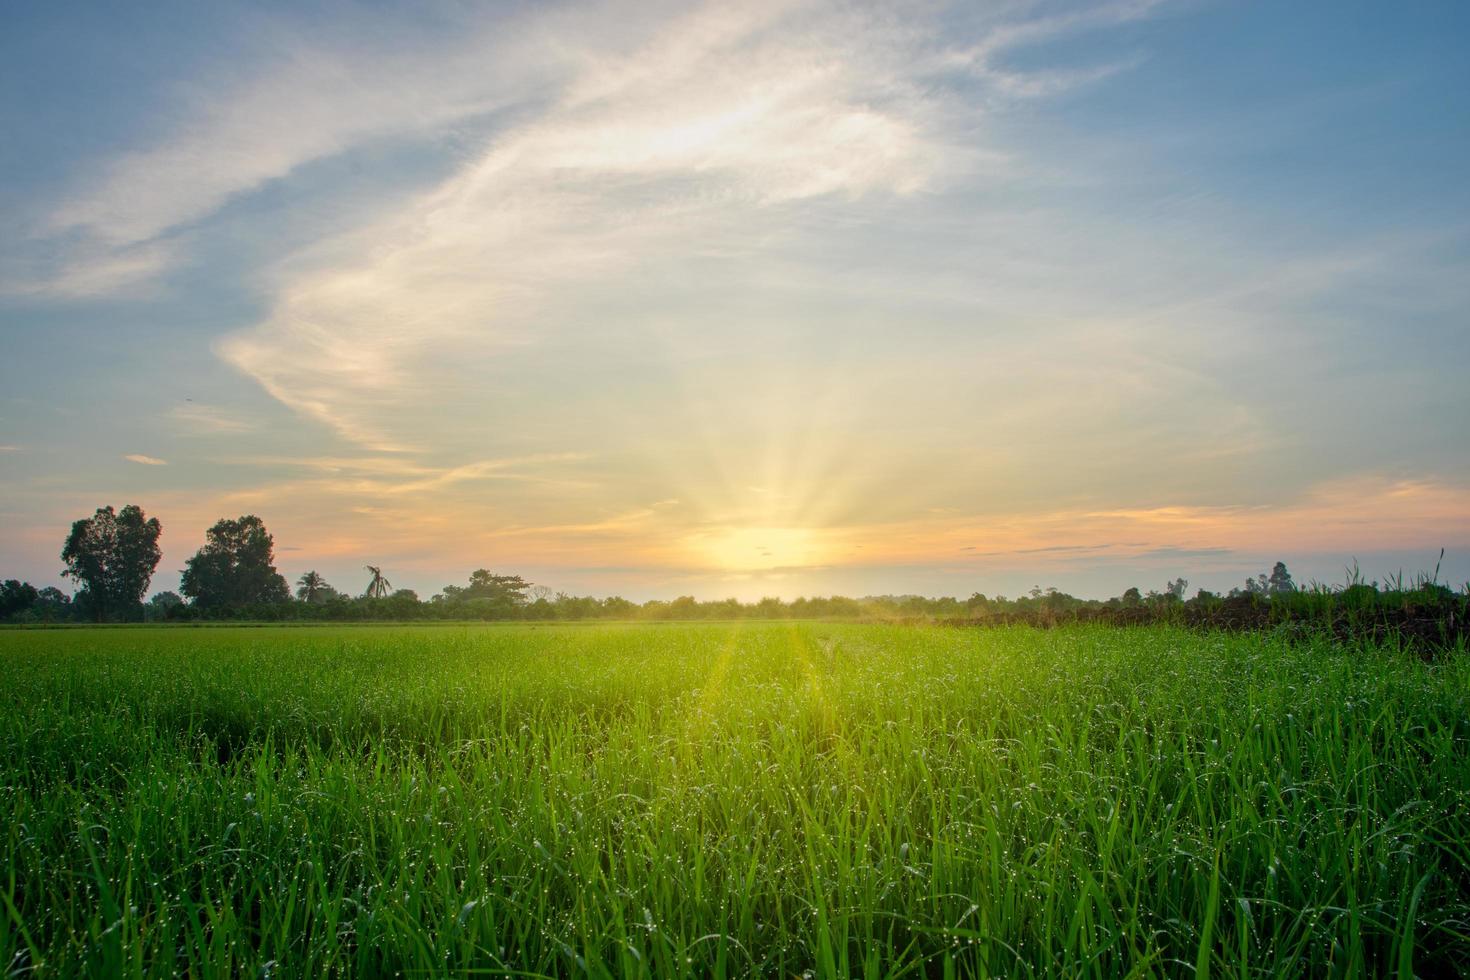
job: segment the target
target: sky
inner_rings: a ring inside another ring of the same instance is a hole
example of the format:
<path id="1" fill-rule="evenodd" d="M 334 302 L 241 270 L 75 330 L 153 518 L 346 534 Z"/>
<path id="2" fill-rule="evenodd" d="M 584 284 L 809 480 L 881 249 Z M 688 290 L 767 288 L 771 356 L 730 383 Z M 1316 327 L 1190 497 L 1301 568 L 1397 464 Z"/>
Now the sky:
<path id="1" fill-rule="evenodd" d="M 571 593 L 649 598 L 832 594 L 1016 595 L 1038 585 L 1098 598 L 1184 576 L 1196 587 L 1227 588 L 1283 559 L 1300 580 L 1339 582 L 1354 559 L 1368 578 L 1435 568 L 1455 586 L 1470 574 L 1470 58 L 1470 4 L 1192 0 L 899 2 L 286 3 L 19 3 L 0 14 L 0 576 L 58 585 L 67 527 L 103 504 L 137 503 L 165 525 L 155 589 L 177 589 L 177 574 L 216 519 L 254 513 L 266 520 L 288 579 L 315 568 L 341 590 L 361 591 L 367 562 L 424 597 L 484 566 Z"/>

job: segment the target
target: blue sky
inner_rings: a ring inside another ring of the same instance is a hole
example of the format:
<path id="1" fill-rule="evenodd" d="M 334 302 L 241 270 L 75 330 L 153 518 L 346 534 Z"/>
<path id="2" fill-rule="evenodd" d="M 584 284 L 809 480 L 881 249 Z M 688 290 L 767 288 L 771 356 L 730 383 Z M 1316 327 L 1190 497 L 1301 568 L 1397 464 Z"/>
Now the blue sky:
<path id="1" fill-rule="evenodd" d="M 1014 594 L 1039 583 L 1097 596 L 1181 575 L 1222 588 L 1282 557 L 1304 577 L 1336 578 L 1354 556 L 1371 575 L 1431 567 L 1442 546 L 1453 581 L 1470 579 L 1470 395 L 1470 189 L 1470 9 L 1459 3 L 1032 2 L 970 4 L 155 4 L 10 4 L 0 37 L 0 526 L 0 575 L 57 584 L 66 525 L 103 503 L 137 502 L 165 522 L 164 589 L 216 517 L 258 512 L 275 532 L 284 573 L 316 568 L 351 589 L 368 561 L 425 594 L 487 566 L 570 591 L 648 596 L 898 592 Z"/>

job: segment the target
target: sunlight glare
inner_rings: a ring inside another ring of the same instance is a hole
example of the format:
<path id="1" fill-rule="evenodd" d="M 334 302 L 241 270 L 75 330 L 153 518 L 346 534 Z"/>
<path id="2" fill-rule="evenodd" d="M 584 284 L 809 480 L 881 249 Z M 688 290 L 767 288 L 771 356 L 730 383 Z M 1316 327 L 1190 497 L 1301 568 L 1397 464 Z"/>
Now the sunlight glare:
<path id="1" fill-rule="evenodd" d="M 793 567 L 803 567 L 821 563 L 823 550 L 816 534 L 811 529 L 791 527 L 742 527 L 723 529 L 698 535 L 693 542 L 696 551 L 709 565 L 729 571 L 754 571 Z"/>

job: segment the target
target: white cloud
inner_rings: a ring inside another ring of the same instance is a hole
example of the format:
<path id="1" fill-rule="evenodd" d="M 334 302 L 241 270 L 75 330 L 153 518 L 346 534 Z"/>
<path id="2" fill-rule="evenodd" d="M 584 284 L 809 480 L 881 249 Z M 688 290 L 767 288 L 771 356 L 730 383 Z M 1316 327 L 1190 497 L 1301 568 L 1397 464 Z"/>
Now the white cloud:
<path id="1" fill-rule="evenodd" d="M 190 432 L 213 435 L 244 433 L 255 429 L 256 425 L 252 420 L 218 407 L 200 403 L 189 402 L 185 404 L 176 406 L 169 411 L 169 417 L 181 427 Z"/>
<path id="2" fill-rule="evenodd" d="M 459 172 L 397 211 L 325 248 L 332 261 L 287 278 L 265 323 L 222 341 L 219 352 L 289 406 L 363 445 L 379 449 L 406 448 L 389 419 L 407 402 L 421 359 L 446 346 L 466 350 L 520 341 L 520 326 L 547 299 L 618 275 L 640 263 L 709 246 L 694 244 L 743 233 L 755 243 L 789 218 L 784 209 L 817 198 L 901 198 L 939 185 L 984 157 L 975 146 L 952 143 L 950 131 L 974 111 L 912 73 L 921 49 L 936 41 L 877 15 L 808 4 L 708 5 L 662 26 L 632 51 L 586 43 L 572 56 L 560 99 L 501 134 Z"/>
<path id="3" fill-rule="evenodd" d="M 409 31 L 366 33 L 325 44 L 309 42 L 287 22 L 255 22 L 262 37 L 243 57 L 257 56 L 253 78 L 243 84 L 207 79 L 191 86 L 178 111 L 176 136 L 116 158 L 102 175 L 52 211 L 47 222 L 54 233 L 79 232 L 114 247 L 141 243 L 205 217 L 236 196 L 289 173 L 307 162 L 334 155 L 364 141 L 413 131 L 428 132 L 503 104 L 502 88 L 517 92 L 510 80 L 531 66 L 514 56 L 515 44 L 496 45 L 494 61 L 483 57 L 488 40 L 484 26 L 454 44 L 434 43 Z M 501 25 L 512 42 L 518 33 L 513 25 Z"/>
<path id="4" fill-rule="evenodd" d="M 498 480 L 534 483 L 575 483 L 553 473 L 562 464 L 586 461 L 587 454 L 561 452 L 480 460 L 460 465 L 433 465 L 415 462 L 403 456 L 321 457 L 255 456 L 219 459 L 214 462 L 253 468 L 265 467 L 309 470 L 314 474 L 313 486 L 336 494 L 390 496 L 441 490 L 463 483 Z"/>
<path id="5" fill-rule="evenodd" d="M 74 248 L 59 264 L 52 266 L 31 264 L 29 268 L 8 270 L 0 278 L 0 294 L 15 296 L 67 300 L 135 293 L 144 288 L 175 261 L 177 252 L 168 242 L 148 242 L 118 246 L 104 246 L 89 242 Z"/>
<path id="6" fill-rule="evenodd" d="M 166 460 L 142 454 L 128 454 L 122 457 L 128 461 L 142 465 L 155 466 L 163 466 L 168 465 Z"/>
<path id="7" fill-rule="evenodd" d="M 72 292 L 160 272 L 179 232 L 229 201 L 305 164 L 387 136 L 435 137 L 491 110 L 507 110 L 494 138 L 440 184 L 281 264 L 268 316 L 256 326 L 221 339 L 216 350 L 285 405 L 367 448 L 401 452 L 419 441 L 402 421 L 411 406 L 439 396 L 426 362 L 454 349 L 462 360 L 526 340 L 547 303 L 642 267 L 726 248 L 757 254 L 793 223 L 793 211 L 823 201 L 862 201 L 869 209 L 945 188 L 966 174 L 1007 175 L 1005 155 L 985 142 L 985 105 L 934 79 L 935 72 L 966 71 L 1004 99 L 1037 97 L 1104 76 L 1118 65 L 1023 73 L 997 66 L 1005 50 L 1145 16 L 1153 2 L 1107 4 L 1063 15 L 1014 19 L 1014 7 L 970 16 L 968 41 L 920 9 L 778 1 L 666 11 L 618 4 L 538 13 L 515 23 L 473 23 L 449 39 L 408 33 L 311 47 L 292 37 L 244 85 L 203 87 L 198 109 L 182 114 L 176 137 L 116 160 L 96 185 L 55 209 L 49 226 L 88 242 Z M 196 428 L 228 425 L 194 413 Z"/>

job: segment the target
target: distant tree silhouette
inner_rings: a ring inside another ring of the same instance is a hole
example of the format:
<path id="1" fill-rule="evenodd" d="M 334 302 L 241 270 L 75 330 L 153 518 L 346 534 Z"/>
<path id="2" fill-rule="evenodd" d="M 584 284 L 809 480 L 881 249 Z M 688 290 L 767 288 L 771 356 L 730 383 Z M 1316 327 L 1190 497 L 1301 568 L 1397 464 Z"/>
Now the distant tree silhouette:
<path id="1" fill-rule="evenodd" d="M 368 565 L 366 569 L 370 572 L 371 578 L 364 595 L 368 598 L 386 598 L 392 591 L 391 583 L 382 575 L 380 567 Z"/>
<path id="2" fill-rule="evenodd" d="M 494 574 L 485 569 L 480 569 L 472 573 L 467 593 L 472 598 L 481 598 L 504 599 L 518 605 L 526 601 L 526 592 L 531 586 L 518 575 L 500 575 Z"/>
<path id="3" fill-rule="evenodd" d="M 290 596 L 289 586 L 273 565 L 273 539 L 260 518 L 254 515 L 245 515 L 235 520 L 221 519 L 206 533 L 206 544 L 186 564 L 181 583 L 181 591 L 203 609 L 228 609 L 250 604 L 286 602 Z"/>
<path id="4" fill-rule="evenodd" d="M 157 518 L 146 518 L 140 506 L 127 505 L 118 513 L 110 506 L 99 508 L 92 517 L 75 521 L 60 556 L 67 566 L 63 574 L 80 582 L 82 587 L 77 600 L 95 621 L 119 618 L 138 618 L 141 614 L 141 603 L 161 556 L 158 542 L 162 528 Z"/>
<path id="5" fill-rule="evenodd" d="M 1267 592 L 1272 595 L 1296 592 L 1296 587 L 1284 562 L 1277 561 L 1267 581 Z"/>
<path id="6" fill-rule="evenodd" d="M 31 609 L 36 618 L 43 622 L 53 622 L 65 620 L 72 616 L 72 600 L 70 596 L 54 586 L 47 586 L 39 590 L 37 600 Z"/>
<path id="7" fill-rule="evenodd" d="M 157 621 L 171 618 L 175 611 L 182 608 L 184 604 L 183 598 L 173 591 L 166 590 L 152 595 L 144 607 L 145 621 Z"/>
<path id="8" fill-rule="evenodd" d="M 499 575 L 482 568 L 472 573 L 467 587 L 448 585 L 432 601 L 457 615 L 463 615 L 475 618 L 510 618 L 517 615 L 527 603 L 527 592 L 531 585 L 518 575 Z"/>
<path id="9" fill-rule="evenodd" d="M 18 617 L 30 611 L 35 605 L 40 595 L 32 585 L 11 578 L 0 585 L 0 621 Z"/>
<path id="10" fill-rule="evenodd" d="M 305 573 L 298 579 L 296 595 L 299 600 L 308 603 L 320 603 L 334 597 L 338 594 L 317 571 L 313 570 Z"/>

